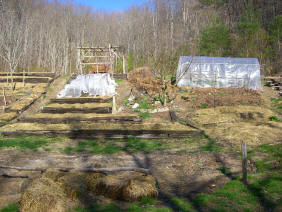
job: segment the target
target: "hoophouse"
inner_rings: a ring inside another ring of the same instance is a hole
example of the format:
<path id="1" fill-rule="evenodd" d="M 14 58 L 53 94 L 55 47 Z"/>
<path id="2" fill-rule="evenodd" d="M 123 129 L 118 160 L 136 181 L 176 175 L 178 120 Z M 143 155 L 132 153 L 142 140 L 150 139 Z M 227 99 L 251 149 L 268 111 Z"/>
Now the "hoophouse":
<path id="1" fill-rule="evenodd" d="M 261 83 L 260 70 L 260 66 L 259 62 L 257 58 L 234 58 L 216 57 L 194 56 L 180 56 L 179 62 L 176 74 L 177 86 L 180 87 L 185 86 L 205 88 L 213 87 L 218 88 L 246 88 L 256 90 L 262 90 Z"/>

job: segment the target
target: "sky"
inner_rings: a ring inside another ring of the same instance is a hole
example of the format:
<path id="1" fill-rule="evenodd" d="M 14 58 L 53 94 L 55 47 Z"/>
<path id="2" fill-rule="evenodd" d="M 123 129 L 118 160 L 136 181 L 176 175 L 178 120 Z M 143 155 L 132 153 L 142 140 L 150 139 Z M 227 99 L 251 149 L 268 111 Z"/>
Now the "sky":
<path id="1" fill-rule="evenodd" d="M 74 3 L 77 4 L 83 5 L 90 6 L 94 9 L 100 9 L 110 11 L 118 11 L 125 10 L 131 6 L 142 2 L 142 0 L 73 0 Z"/>

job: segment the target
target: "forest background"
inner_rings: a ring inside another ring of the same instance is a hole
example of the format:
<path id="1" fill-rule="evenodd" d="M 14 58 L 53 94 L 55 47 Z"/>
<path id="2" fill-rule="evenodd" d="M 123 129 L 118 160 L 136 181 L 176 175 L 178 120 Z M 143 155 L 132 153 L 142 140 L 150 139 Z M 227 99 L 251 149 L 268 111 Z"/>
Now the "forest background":
<path id="1" fill-rule="evenodd" d="M 257 57 L 261 64 L 263 75 L 273 75 L 281 72 L 282 60 L 281 42 L 282 38 L 282 0 L 152 0 L 144 1 L 137 6 L 133 6 L 124 11 L 111 11 L 95 10 L 89 7 L 75 5 L 70 1 L 63 3 L 59 1 L 31 0 L 0 0 L 0 70 L 12 73 L 19 71 L 42 71 L 55 72 L 59 74 L 65 74 L 77 72 L 77 56 L 76 47 L 81 46 L 96 46 L 121 45 L 125 51 L 128 72 L 136 67 L 146 65 L 151 66 L 156 73 L 164 73 L 168 76 L 172 76 L 176 70 L 180 55 L 228 57 Z M 117 71 L 122 71 L 122 62 L 118 61 Z"/>

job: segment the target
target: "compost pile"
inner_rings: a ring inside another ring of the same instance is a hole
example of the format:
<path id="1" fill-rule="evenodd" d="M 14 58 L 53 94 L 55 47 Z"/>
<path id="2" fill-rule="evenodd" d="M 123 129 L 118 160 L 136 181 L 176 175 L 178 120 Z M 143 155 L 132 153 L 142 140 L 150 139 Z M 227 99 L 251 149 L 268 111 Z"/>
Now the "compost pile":
<path id="1" fill-rule="evenodd" d="M 145 94 L 147 94 L 152 97 L 160 96 L 158 95 L 162 92 L 161 81 L 162 80 L 157 79 L 152 71 L 149 67 L 141 67 L 135 69 L 130 73 L 128 78 L 129 82 L 133 84 L 134 85 L 132 91 L 134 94 L 142 92 Z"/>

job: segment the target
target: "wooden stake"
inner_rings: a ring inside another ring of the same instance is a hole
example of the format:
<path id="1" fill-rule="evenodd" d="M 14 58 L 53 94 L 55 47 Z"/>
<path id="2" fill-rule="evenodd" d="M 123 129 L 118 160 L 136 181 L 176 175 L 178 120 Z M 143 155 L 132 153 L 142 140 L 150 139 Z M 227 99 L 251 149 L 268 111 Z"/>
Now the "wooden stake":
<path id="1" fill-rule="evenodd" d="M 25 80 L 24 82 L 25 75 L 24 68 L 23 71 L 23 87 L 25 87 Z"/>
<path id="2" fill-rule="evenodd" d="M 117 112 L 116 108 L 116 104 L 115 95 L 113 96 L 112 105 L 112 114 L 115 114 Z"/>
<path id="3" fill-rule="evenodd" d="M 123 54 L 123 74 L 126 74 L 126 67 L 125 60 L 125 56 Z"/>
<path id="4" fill-rule="evenodd" d="M 245 142 L 242 142 L 242 166 L 243 180 L 244 184 L 247 184 L 247 147 Z"/>
<path id="5" fill-rule="evenodd" d="M 8 106 L 7 105 L 6 100 L 4 87 L 2 85 L 2 92 L 4 100 L 4 107 Z"/>

